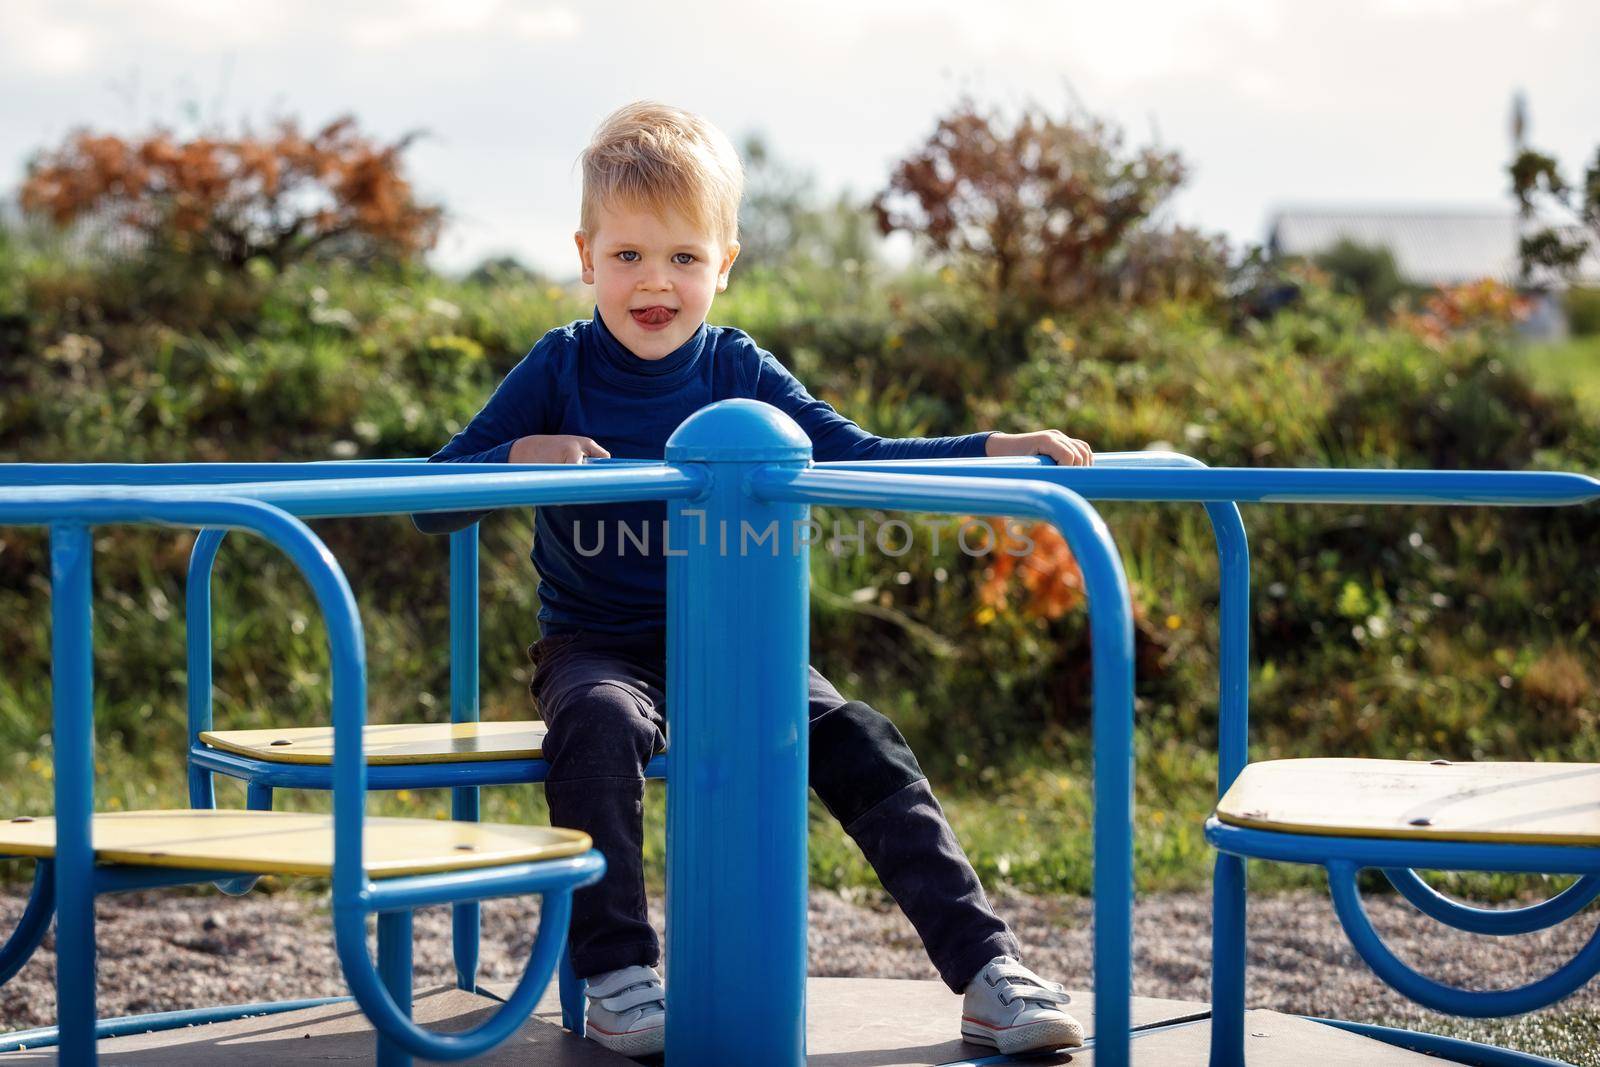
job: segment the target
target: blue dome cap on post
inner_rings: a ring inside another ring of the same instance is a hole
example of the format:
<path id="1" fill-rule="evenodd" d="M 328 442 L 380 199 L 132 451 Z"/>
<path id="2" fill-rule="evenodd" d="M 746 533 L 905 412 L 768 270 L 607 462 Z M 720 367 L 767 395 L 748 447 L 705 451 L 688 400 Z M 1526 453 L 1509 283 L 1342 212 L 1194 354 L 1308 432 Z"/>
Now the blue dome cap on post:
<path id="1" fill-rule="evenodd" d="M 756 461 L 809 460 L 813 454 L 811 440 L 792 418 L 774 406 L 748 398 L 732 398 L 713 403 L 692 414 L 672 433 L 665 445 L 665 460 L 670 461 Z"/>

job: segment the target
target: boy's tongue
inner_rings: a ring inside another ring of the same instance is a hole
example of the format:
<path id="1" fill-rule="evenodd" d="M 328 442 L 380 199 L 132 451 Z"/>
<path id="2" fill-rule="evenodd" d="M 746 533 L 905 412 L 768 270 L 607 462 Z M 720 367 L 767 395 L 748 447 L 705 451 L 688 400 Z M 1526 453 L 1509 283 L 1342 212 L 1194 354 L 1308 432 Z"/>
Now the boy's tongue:
<path id="1" fill-rule="evenodd" d="M 675 310 L 661 306 L 654 306 L 646 308 L 630 310 L 634 320 L 641 325 L 648 326 L 661 326 L 671 321 L 675 314 Z"/>

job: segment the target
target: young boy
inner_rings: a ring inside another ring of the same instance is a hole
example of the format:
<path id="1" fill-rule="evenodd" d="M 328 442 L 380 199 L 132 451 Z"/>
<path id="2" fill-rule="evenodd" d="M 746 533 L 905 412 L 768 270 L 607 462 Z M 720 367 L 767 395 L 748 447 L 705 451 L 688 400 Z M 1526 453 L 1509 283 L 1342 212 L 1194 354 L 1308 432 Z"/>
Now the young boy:
<path id="1" fill-rule="evenodd" d="M 753 396 L 785 411 L 808 433 L 816 460 L 1046 454 L 1068 466 L 1092 463 L 1090 448 L 1058 431 L 892 440 L 874 437 L 812 396 L 780 363 L 740 331 L 705 324 L 714 295 L 724 290 L 739 249 L 735 231 L 744 173 L 727 138 L 699 116 L 655 103 L 634 103 L 609 116 L 583 154 L 581 225 L 575 236 L 584 283 L 596 287 L 594 317 L 550 331 L 509 374 L 484 407 L 433 459 L 470 462 L 567 463 L 594 457 L 662 459 L 666 438 L 688 416 L 716 399 Z M 532 557 L 538 572 L 542 638 L 530 648 L 532 695 L 549 730 L 543 752 L 551 767 L 546 789 L 552 824 L 587 831 L 608 862 L 603 881 L 576 894 L 568 944 L 576 974 L 588 980 L 587 1032 L 605 1047 L 633 1056 L 661 1050 L 665 1008 L 657 938 L 648 922 L 642 867 L 643 767 L 665 743 L 665 557 L 616 532 L 661 528 L 664 503 L 540 506 Z M 814 667 L 810 672 L 810 784 L 861 849 L 919 934 L 943 981 L 964 997 L 962 1036 L 1007 1052 L 1081 1045 L 1082 1026 L 1061 1008 L 1068 996 L 1021 965 L 1018 940 L 992 910 L 912 753 L 893 723 L 862 702 L 846 700 Z M 461 516 L 418 516 L 418 525 L 433 533 L 461 525 Z"/>

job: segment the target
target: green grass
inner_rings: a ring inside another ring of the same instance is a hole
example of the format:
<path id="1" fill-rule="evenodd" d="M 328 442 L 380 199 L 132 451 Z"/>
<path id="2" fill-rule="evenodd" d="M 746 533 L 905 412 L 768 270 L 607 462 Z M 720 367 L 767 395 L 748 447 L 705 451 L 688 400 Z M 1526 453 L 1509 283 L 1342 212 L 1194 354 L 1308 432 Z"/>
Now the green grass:
<path id="1" fill-rule="evenodd" d="M 1505 1019 L 1473 1020 L 1429 1014 L 1420 1024 L 1415 1018 L 1377 1019 L 1378 1024 L 1423 1031 L 1516 1050 L 1553 1059 L 1580 1067 L 1600 1067 L 1600 1012 L 1589 1010 L 1565 1011 L 1558 1007 L 1533 1015 Z"/>
<path id="2" fill-rule="evenodd" d="M 991 767 L 964 779 L 934 778 L 934 791 L 980 879 L 990 891 L 1004 884 L 1026 892 L 1089 895 L 1092 885 L 1092 784 L 1089 763 L 1080 753 L 1050 765 L 1019 765 L 1003 772 Z M 1139 893 L 1208 889 L 1215 855 L 1203 839 L 1202 826 L 1214 803 L 1214 766 L 1211 755 L 1170 740 L 1155 746 L 1140 738 L 1137 773 L 1135 865 Z M 99 811 L 188 807 L 185 779 L 178 753 L 130 755 L 120 742 L 101 743 L 97 760 L 96 803 Z M 808 835 L 811 884 L 829 889 L 882 888 L 856 845 L 813 795 Z M 6 774 L 9 811 L 40 814 L 53 810 L 52 777 L 47 749 L 10 754 Z M 1566 881 L 1503 875 L 1440 875 L 1435 883 L 1451 892 L 1498 900 L 1546 894 Z M 484 820 L 541 826 L 549 821 L 541 787 L 493 787 L 482 791 Z M 657 892 L 665 886 L 665 787 L 653 781 L 646 790 L 644 855 L 647 882 Z M 448 790 L 406 790 L 374 794 L 368 810 L 375 814 L 444 819 L 450 814 Z M 1325 885 L 1319 867 L 1263 863 L 1252 866 L 1252 891 L 1265 892 Z M 278 791 L 274 805 L 280 810 L 329 811 L 329 794 L 309 791 Z M 216 778 L 219 807 L 244 807 L 243 787 L 231 779 Z M 0 866 L 0 880 L 32 877 L 21 865 Z M 1371 890 L 1387 888 L 1376 877 L 1365 883 Z"/>
<path id="3" fill-rule="evenodd" d="M 1563 342 L 1531 345 L 1521 355 L 1522 365 L 1536 382 L 1554 391 L 1568 391 L 1591 413 L 1600 418 L 1600 335 L 1568 339 Z"/>

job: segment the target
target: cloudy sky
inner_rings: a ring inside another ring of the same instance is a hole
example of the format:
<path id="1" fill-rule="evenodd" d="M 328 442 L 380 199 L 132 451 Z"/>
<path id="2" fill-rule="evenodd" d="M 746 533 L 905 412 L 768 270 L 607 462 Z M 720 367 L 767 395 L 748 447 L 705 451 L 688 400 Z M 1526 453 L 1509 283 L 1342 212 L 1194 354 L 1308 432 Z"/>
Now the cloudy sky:
<path id="1" fill-rule="evenodd" d="M 1194 172 L 1175 209 L 1180 220 L 1225 232 L 1236 241 L 1259 240 L 1274 207 L 1298 204 L 1504 206 L 1510 100 L 1518 88 L 1529 98 L 1532 142 L 1556 153 L 1574 175 L 1600 142 L 1600 5 L 1591 0 L 1211 0 L 1205 3 L 876 0 L 609 2 L 250 0 L 0 0 L 0 192 L 14 188 L 30 152 L 82 124 L 118 132 L 295 115 L 312 124 L 348 110 L 385 137 L 421 127 L 431 133 L 409 156 L 421 192 L 448 205 L 452 220 L 436 258 L 451 269 L 503 251 L 562 275 L 571 274 L 579 187 L 573 161 L 593 128 L 616 105 L 652 97 L 702 112 L 735 138 L 760 130 L 781 157 L 814 173 L 822 190 L 869 194 L 882 186 L 893 162 L 928 134 L 936 116 L 964 92 L 1004 105 L 1032 99 L 1059 110 L 1070 101 L 1123 124 L 1133 142 L 1156 140 L 1182 151 Z"/>

